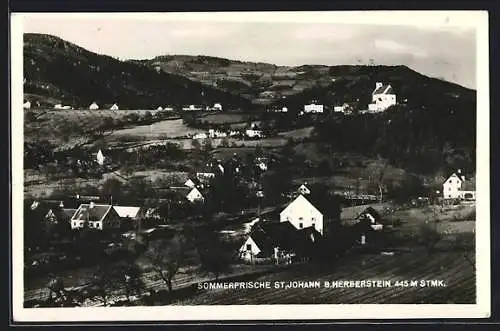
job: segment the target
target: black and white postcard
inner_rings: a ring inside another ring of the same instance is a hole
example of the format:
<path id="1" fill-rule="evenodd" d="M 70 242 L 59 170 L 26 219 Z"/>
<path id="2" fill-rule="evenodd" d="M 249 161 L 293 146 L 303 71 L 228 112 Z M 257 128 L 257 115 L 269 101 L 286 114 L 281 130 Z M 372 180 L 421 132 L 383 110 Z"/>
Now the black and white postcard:
<path id="1" fill-rule="evenodd" d="M 18 322 L 119 321 L 210 321 L 447 318 L 482 318 L 490 316 L 489 111 L 488 13 L 480 11 L 405 11 L 330 12 L 94 13 L 28 13 L 12 15 L 11 60 L 13 318 Z"/>

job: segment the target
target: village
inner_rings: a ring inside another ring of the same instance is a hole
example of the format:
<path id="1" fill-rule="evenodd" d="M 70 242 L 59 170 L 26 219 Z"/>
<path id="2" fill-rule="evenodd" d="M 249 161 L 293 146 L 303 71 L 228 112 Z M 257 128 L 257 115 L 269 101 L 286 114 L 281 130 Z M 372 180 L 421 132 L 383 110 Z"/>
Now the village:
<path id="1" fill-rule="evenodd" d="M 101 187 L 87 192 L 67 191 L 42 198 L 26 197 L 24 210 L 25 238 L 25 274 L 33 285 L 25 294 L 25 301 L 34 306 L 120 305 L 161 294 L 169 299 L 176 290 L 182 291 L 198 281 L 238 275 L 244 277 L 254 274 L 281 272 L 284 268 L 318 263 L 331 264 L 346 254 L 372 254 L 392 256 L 405 246 L 420 245 L 430 250 L 451 238 L 460 244 L 458 236 L 474 231 L 454 226 L 462 221 L 469 224 L 473 217 L 476 197 L 474 175 L 458 168 L 448 174 L 440 184 L 409 192 L 391 194 L 382 182 L 382 172 L 369 177 L 363 187 L 351 185 L 336 187 L 317 181 L 298 180 L 285 156 L 260 150 L 257 146 L 249 157 L 235 152 L 222 157 L 213 156 L 217 149 L 209 145 L 210 139 L 236 137 L 249 140 L 266 138 L 271 134 L 254 122 L 241 129 L 213 128 L 189 135 L 189 139 L 209 142 L 196 148 L 193 155 L 177 150 L 179 160 L 192 163 L 191 169 L 165 183 L 142 182 L 132 179 L 122 171 L 121 154 L 125 158 L 135 153 L 99 147 L 72 161 L 73 173 L 82 173 L 82 169 L 91 168 L 101 174 L 116 174 L 118 180 L 107 179 Z M 354 109 L 348 104 L 327 107 L 314 100 L 297 112 L 297 117 L 324 115 L 330 107 L 330 113 L 351 116 L 355 114 L 380 114 L 398 104 L 392 85 L 376 82 L 368 109 Z M 211 106 L 186 105 L 177 110 L 172 106 L 158 106 L 157 111 L 204 112 L 224 112 L 222 103 L 215 103 Z M 151 146 L 143 154 L 159 152 L 162 158 L 174 158 L 167 151 L 168 146 Z M 288 114 L 290 106 L 267 108 L 264 113 Z M 54 109 L 60 111 L 71 111 L 79 107 L 57 104 Z M 86 268 L 86 276 L 72 275 L 73 270 Z M 100 105 L 94 102 L 87 109 L 100 112 Z M 37 108 L 28 99 L 24 105 L 25 110 Z M 113 103 L 108 110 L 119 111 L 118 103 Z"/>

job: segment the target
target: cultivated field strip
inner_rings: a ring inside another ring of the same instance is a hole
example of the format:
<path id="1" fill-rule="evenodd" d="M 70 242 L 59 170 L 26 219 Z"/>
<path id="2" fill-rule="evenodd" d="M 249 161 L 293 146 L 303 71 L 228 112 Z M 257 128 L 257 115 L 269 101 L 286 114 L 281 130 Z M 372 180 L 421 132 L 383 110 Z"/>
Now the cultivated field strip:
<path id="1" fill-rule="evenodd" d="M 363 257 L 364 265 L 360 266 L 361 262 L 355 264 L 345 264 L 339 267 L 334 271 L 308 270 L 285 271 L 256 279 L 256 281 L 289 281 L 312 281 L 319 280 L 323 286 L 323 281 L 342 280 L 357 280 L 370 279 L 391 280 L 393 286 L 389 288 L 380 287 L 362 288 L 299 288 L 225 290 L 209 290 L 190 300 L 190 304 L 277 304 L 308 303 L 312 304 L 327 303 L 365 304 L 372 303 L 437 303 L 456 302 L 473 303 L 475 296 L 475 280 L 473 268 L 458 253 L 437 253 L 427 256 L 423 254 L 410 254 L 390 257 L 377 255 Z M 415 287 L 395 287 L 394 283 L 398 280 L 445 280 L 447 288 Z"/>

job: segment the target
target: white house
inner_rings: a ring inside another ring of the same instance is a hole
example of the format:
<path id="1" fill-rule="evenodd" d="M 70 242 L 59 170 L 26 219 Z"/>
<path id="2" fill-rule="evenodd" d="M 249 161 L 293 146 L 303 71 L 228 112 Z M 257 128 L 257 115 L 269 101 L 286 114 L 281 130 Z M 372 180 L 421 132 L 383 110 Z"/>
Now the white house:
<path id="1" fill-rule="evenodd" d="M 218 111 L 222 111 L 223 109 L 221 104 L 219 103 L 214 103 L 213 107 L 211 108 L 214 110 Z"/>
<path id="2" fill-rule="evenodd" d="M 99 106 L 94 102 L 89 106 L 89 110 L 98 110 L 99 108 Z"/>
<path id="3" fill-rule="evenodd" d="M 164 109 L 160 106 L 155 110 L 160 111 L 162 111 Z"/>
<path id="4" fill-rule="evenodd" d="M 184 184 L 186 186 L 190 188 L 192 188 L 196 187 L 196 185 L 193 180 L 192 180 L 188 178 Z"/>
<path id="5" fill-rule="evenodd" d="M 368 110 L 372 112 L 380 112 L 384 111 L 391 106 L 396 105 L 396 97 L 390 84 L 385 86 L 382 82 L 377 82 L 374 90 L 372 93 L 372 102 L 373 103 L 369 104 Z"/>
<path id="6" fill-rule="evenodd" d="M 114 104 L 110 107 L 110 110 L 119 110 L 119 108 L 117 104 L 116 103 Z"/>
<path id="7" fill-rule="evenodd" d="M 208 138 L 208 135 L 205 133 L 198 133 L 194 135 L 193 138 L 194 139 L 204 139 Z"/>
<path id="8" fill-rule="evenodd" d="M 171 106 L 166 106 L 162 109 L 165 111 L 172 111 L 175 109 Z"/>
<path id="9" fill-rule="evenodd" d="M 222 138 L 227 136 L 228 135 L 224 132 L 218 131 L 220 130 L 209 129 L 208 136 L 209 134 L 210 138 Z"/>
<path id="10" fill-rule="evenodd" d="M 467 181 L 465 176 L 460 169 L 456 172 L 458 173 L 453 173 L 443 184 L 443 197 L 446 199 L 463 199 L 474 200 L 476 195 L 474 182 L 470 181 Z"/>
<path id="11" fill-rule="evenodd" d="M 253 259 L 251 258 L 258 256 L 263 250 L 264 249 L 259 247 L 259 246 L 252 237 L 253 236 L 249 236 L 240 248 L 239 250 L 240 254 L 240 256 L 243 260 L 250 261 Z"/>
<path id="12" fill-rule="evenodd" d="M 82 204 L 77 210 L 71 219 L 70 224 L 72 229 L 76 229 L 83 228 L 87 224 L 89 228 L 101 230 L 108 228 L 120 228 L 121 220 L 119 215 L 111 205 L 100 204 L 96 204 L 92 202 L 89 204 Z"/>
<path id="13" fill-rule="evenodd" d="M 304 113 L 323 113 L 324 111 L 324 106 L 321 104 L 312 103 L 310 104 L 304 105 Z"/>
<path id="14" fill-rule="evenodd" d="M 300 230 L 305 228 L 312 227 L 321 234 L 323 235 L 323 214 L 306 199 L 303 195 L 299 195 L 296 199 L 291 202 L 280 214 L 280 222 L 290 222 L 295 228 Z"/>
<path id="15" fill-rule="evenodd" d="M 141 207 L 133 206 L 113 206 L 113 208 L 119 216 L 119 217 L 124 218 L 129 218 L 134 219 L 138 217 L 141 209 Z"/>
<path id="16" fill-rule="evenodd" d="M 305 184 L 303 184 L 298 188 L 298 192 L 303 195 L 307 195 L 311 193 L 309 189 L 307 188 Z"/>
<path id="17" fill-rule="evenodd" d="M 253 129 L 247 129 L 245 132 L 246 136 L 250 138 L 262 138 L 263 135 L 261 130 L 257 130 L 252 128 Z"/>
<path id="18" fill-rule="evenodd" d="M 26 101 L 23 105 L 23 108 L 26 109 L 30 109 L 31 107 L 31 103 L 30 101 Z"/>
<path id="19" fill-rule="evenodd" d="M 97 154 L 96 159 L 96 160 L 99 165 L 103 165 L 105 160 L 105 157 L 102 152 L 100 148 Z"/>
<path id="20" fill-rule="evenodd" d="M 188 193 L 189 194 L 185 197 L 191 202 L 199 201 L 203 201 L 204 199 L 204 198 L 200 191 L 195 187 Z"/>
<path id="21" fill-rule="evenodd" d="M 70 106 L 64 106 L 61 104 L 56 104 L 55 106 L 54 104 L 54 109 L 61 110 L 69 110 L 73 108 Z"/>
<path id="22" fill-rule="evenodd" d="M 187 107 L 183 107 L 182 110 L 187 111 L 197 111 L 202 110 L 202 107 L 200 106 L 190 105 Z"/>

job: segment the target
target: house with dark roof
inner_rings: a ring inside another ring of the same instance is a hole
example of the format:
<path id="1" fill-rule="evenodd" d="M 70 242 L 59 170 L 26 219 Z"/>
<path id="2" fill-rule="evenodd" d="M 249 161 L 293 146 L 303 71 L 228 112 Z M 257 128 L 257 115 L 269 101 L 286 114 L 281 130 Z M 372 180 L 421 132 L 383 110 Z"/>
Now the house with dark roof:
<path id="1" fill-rule="evenodd" d="M 454 199 L 475 200 L 476 194 L 475 181 L 472 179 L 467 179 L 464 172 L 460 168 L 457 171 L 449 176 L 443 184 L 443 199 Z"/>
<path id="2" fill-rule="evenodd" d="M 100 230 L 109 229 L 118 229 L 121 225 L 121 218 L 113 206 L 108 204 L 96 204 L 91 202 L 90 204 L 81 204 L 71 219 L 71 229 L 78 229 L 86 227 Z"/>
<path id="3" fill-rule="evenodd" d="M 251 232 L 239 250 L 240 257 L 244 260 L 251 262 L 257 259 L 261 259 L 272 258 L 277 262 L 284 259 L 290 259 L 293 257 L 301 257 L 308 256 L 313 245 L 322 239 L 321 234 L 312 227 L 309 227 L 298 231 L 290 222 L 277 222 L 259 221 L 254 226 Z"/>
<path id="4" fill-rule="evenodd" d="M 380 82 L 377 82 L 374 90 L 372 93 L 372 103 L 368 105 L 369 112 L 382 112 L 391 106 L 396 105 L 396 95 L 393 90 L 392 86 L 390 84 L 386 85 Z"/>
<path id="5" fill-rule="evenodd" d="M 372 207 L 367 207 L 364 211 L 359 214 L 355 219 L 355 224 L 351 226 L 351 233 L 355 236 L 356 242 L 362 245 L 371 245 L 375 243 L 379 240 L 384 229 L 384 224 L 383 219 L 379 212 Z"/>

